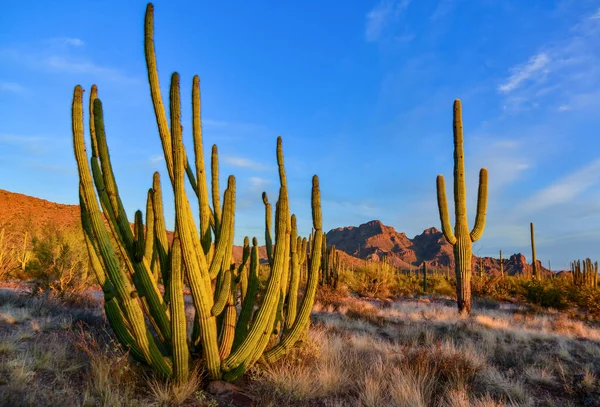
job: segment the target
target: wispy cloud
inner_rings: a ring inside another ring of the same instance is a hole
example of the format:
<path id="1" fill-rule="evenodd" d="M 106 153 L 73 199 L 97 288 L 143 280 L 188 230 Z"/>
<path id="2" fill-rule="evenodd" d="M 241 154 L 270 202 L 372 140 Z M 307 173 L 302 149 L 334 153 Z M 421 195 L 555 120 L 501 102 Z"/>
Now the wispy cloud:
<path id="1" fill-rule="evenodd" d="M 254 170 L 261 171 L 269 168 L 267 166 L 258 162 L 243 157 L 235 156 L 222 156 L 221 158 L 224 163 L 237 167 L 248 168 Z"/>
<path id="2" fill-rule="evenodd" d="M 118 69 L 94 62 L 87 54 L 84 41 L 77 38 L 55 38 L 41 41 L 36 44 L 13 46 L 0 49 L 0 60 L 7 63 L 48 73 L 79 74 L 88 75 L 116 82 L 137 82 L 136 78 L 131 77 Z"/>
<path id="3" fill-rule="evenodd" d="M 0 134 L 0 145 L 4 144 L 5 145 L 15 146 L 21 148 L 26 152 L 32 154 L 39 154 L 43 152 L 49 140 L 43 137 L 31 136 L 26 136 L 10 134 Z"/>
<path id="4" fill-rule="evenodd" d="M 25 87 L 24 87 L 18 83 L 14 82 L 0 82 L 0 92 L 6 92 L 21 93 L 25 91 Z"/>
<path id="5" fill-rule="evenodd" d="M 150 157 L 149 156 L 148 161 L 152 164 L 158 164 L 164 161 L 164 155 L 155 155 Z"/>
<path id="6" fill-rule="evenodd" d="M 78 38 L 62 37 L 58 37 L 60 38 L 52 38 L 45 41 L 49 44 L 53 46 L 82 47 L 86 44 L 85 43 L 84 41 Z"/>
<path id="7" fill-rule="evenodd" d="M 365 37 L 368 42 L 373 42 L 378 40 L 386 28 L 393 24 L 397 19 L 404 9 L 406 9 L 410 3 L 410 0 L 382 0 L 377 6 L 367 13 L 366 20 L 366 28 Z"/>
<path id="8" fill-rule="evenodd" d="M 600 40 L 600 10 L 594 13 L 585 15 L 569 30 L 567 35 L 556 41 L 542 44 L 537 52 L 524 63 L 519 64 L 509 69 L 510 74 L 497 88 L 498 92 L 504 96 L 505 108 L 516 111 L 540 107 L 563 112 L 570 110 L 595 109 L 600 106 L 600 101 L 596 98 L 600 93 L 600 49 L 597 45 Z"/>
<path id="9" fill-rule="evenodd" d="M 570 202 L 579 195 L 600 183 L 600 157 L 586 166 L 560 179 L 546 188 L 540 190 L 527 199 L 522 206 L 523 213 L 530 213 L 553 206 Z"/>
<path id="10" fill-rule="evenodd" d="M 458 0 L 440 0 L 430 18 L 433 21 L 438 21 L 443 18 L 450 14 L 454 9 Z"/>
<path id="11" fill-rule="evenodd" d="M 528 62 L 522 65 L 511 68 L 511 74 L 505 83 L 499 85 L 498 90 L 503 93 L 508 93 L 518 88 L 521 84 L 530 79 L 535 75 L 542 73 L 548 73 L 550 69 L 545 69 L 550 62 L 550 57 L 545 53 L 540 53 L 530 58 Z M 539 76 L 536 80 L 540 81 Z"/>

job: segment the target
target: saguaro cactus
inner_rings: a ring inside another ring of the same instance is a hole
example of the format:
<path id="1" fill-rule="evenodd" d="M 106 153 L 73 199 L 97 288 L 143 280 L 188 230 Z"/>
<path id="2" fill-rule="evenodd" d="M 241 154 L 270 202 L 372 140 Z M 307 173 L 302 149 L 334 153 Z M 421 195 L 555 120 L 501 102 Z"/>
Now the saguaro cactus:
<path id="1" fill-rule="evenodd" d="M 501 277 L 504 277 L 504 265 L 502 255 L 502 250 L 500 250 L 499 255 L 500 269 L 500 273 Z"/>
<path id="2" fill-rule="evenodd" d="M 81 219 L 91 263 L 104 293 L 106 315 L 118 340 L 137 359 L 149 365 L 162 377 L 185 381 L 189 374 L 192 356 L 200 354 L 209 378 L 233 380 L 261 358 L 267 363 L 275 361 L 295 344 L 308 327 L 320 269 L 322 242 L 322 226 L 319 183 L 316 174 L 312 181 L 312 215 L 315 234 L 304 295 L 299 303 L 299 288 L 297 247 L 303 241 L 298 238 L 295 216 L 290 213 L 281 137 L 277 139 L 276 152 L 280 175 L 280 186 L 275 215 L 275 234 L 265 293 L 259 293 L 258 268 L 258 242 L 254 238 L 252 251 L 246 237 L 241 265 L 232 264 L 234 229 L 236 182 L 233 176 L 229 177 L 221 205 L 218 172 L 218 152 L 215 145 L 212 151 L 212 208 L 210 207 L 208 183 L 204 162 L 199 79 L 194 77 L 192 85 L 192 130 L 195 158 L 195 174 L 189 164 L 182 136 L 179 76 L 176 72 L 171 76 L 170 97 L 170 123 L 167 120 L 158 80 L 153 41 L 153 5 L 149 4 L 146 11 L 145 30 L 146 59 L 152 99 L 169 179 L 173 187 L 175 207 L 175 228 L 173 242 L 169 244 L 165 227 L 159 174 L 155 172 L 146 203 L 146 229 L 141 211 L 136 212 L 134 232 L 131 227 L 120 198 L 108 151 L 102 107 L 95 84 L 90 91 L 90 136 L 92 144 L 92 157 L 89 163 L 84 139 L 83 88 L 75 86 L 72 108 L 72 125 L 74 148 L 80 180 Z M 195 313 L 191 335 L 188 336 L 183 284 L 188 281 Z M 185 187 L 186 174 L 198 201 L 199 221 L 197 229 Z M 270 210 L 266 220 L 267 233 L 270 237 Z M 292 284 L 288 284 L 288 270 L 291 262 Z M 240 297 L 242 302 L 239 317 L 237 303 Z M 274 331 L 285 320 L 285 329 Z M 250 257 L 249 271 L 244 270 Z M 164 291 L 158 288 L 162 281 Z"/>
<path id="3" fill-rule="evenodd" d="M 427 270 L 427 265 L 424 261 L 422 270 L 423 274 L 423 291 L 426 293 L 428 289 Z"/>
<path id="4" fill-rule="evenodd" d="M 460 100 L 455 100 L 454 107 L 453 131 L 454 135 L 454 186 L 455 220 L 454 233 L 451 227 L 446 196 L 444 176 L 438 175 L 437 179 L 437 193 L 439 213 L 445 238 L 454 247 L 455 267 L 457 282 L 457 302 L 459 313 L 469 313 L 471 309 L 471 289 L 470 285 L 472 262 L 472 243 L 480 238 L 484 230 L 486 217 L 488 176 L 487 169 L 483 168 L 480 170 L 477 209 L 475 224 L 471 232 L 469 233 L 466 203 L 466 187 L 464 161 L 462 111 Z"/>
<path id="5" fill-rule="evenodd" d="M 534 225 L 531 221 L 530 226 L 531 245 L 532 251 L 532 275 L 534 279 L 540 279 L 540 270 L 538 269 L 536 255 L 535 241 L 534 232 Z"/>

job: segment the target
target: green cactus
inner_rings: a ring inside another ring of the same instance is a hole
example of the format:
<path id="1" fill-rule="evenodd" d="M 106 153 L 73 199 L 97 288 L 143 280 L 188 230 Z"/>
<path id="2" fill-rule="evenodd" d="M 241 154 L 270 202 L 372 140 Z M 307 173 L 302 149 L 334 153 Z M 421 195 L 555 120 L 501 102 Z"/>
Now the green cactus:
<path id="1" fill-rule="evenodd" d="M 454 248 L 455 268 L 457 283 L 457 302 L 459 313 L 470 313 L 471 307 L 471 288 L 470 284 L 472 263 L 472 243 L 480 238 L 484 230 L 486 217 L 487 199 L 487 186 L 488 176 L 487 169 L 483 168 L 480 170 L 477 209 L 475 225 L 469 234 L 466 203 L 466 188 L 463 143 L 462 109 L 460 100 L 455 100 L 454 107 L 453 131 L 454 135 L 454 186 L 455 220 L 454 233 L 451 228 L 445 189 L 445 181 L 442 175 L 437 176 L 437 190 L 438 206 L 444 237 Z"/>
<path id="2" fill-rule="evenodd" d="M 324 248 L 321 254 L 322 258 L 321 265 L 321 278 L 320 285 L 326 285 L 332 288 L 337 289 L 339 280 L 339 273 L 340 267 L 339 254 L 334 244 L 332 246 Z M 323 238 L 324 246 L 326 243 L 326 235 L 324 235 Z"/>
<path id="3" fill-rule="evenodd" d="M 189 163 L 182 136 L 179 74 L 173 73 L 170 86 L 170 119 L 168 123 L 159 87 L 153 40 L 153 5 L 148 3 L 145 22 L 145 53 L 152 100 L 170 182 L 173 188 L 175 205 L 175 230 L 172 245 L 168 243 L 163 210 L 160 177 L 155 172 L 152 187 L 147 193 L 145 223 L 142 211 L 136 211 L 133 231 L 122 204 L 111 164 L 105 132 L 102 105 L 93 86 L 90 95 L 90 133 L 93 154 L 89 163 L 85 148 L 83 114 L 83 88 L 75 86 L 72 109 L 73 143 L 80 181 L 81 220 L 91 264 L 105 297 L 105 312 L 117 339 L 137 359 L 152 367 L 160 376 L 182 382 L 188 378 L 192 355 L 200 354 L 210 379 L 233 380 L 261 358 L 267 363 L 278 359 L 295 344 L 308 327 L 320 269 L 322 245 L 322 226 L 318 178 L 314 175 L 312 189 L 312 212 L 315 237 L 311 243 L 311 254 L 307 256 L 307 241 L 298 236 L 295 216 L 290 214 L 281 138 L 277 138 L 277 158 L 280 175 L 279 199 L 276 204 L 275 235 L 271 240 L 270 206 L 265 193 L 266 215 L 266 233 L 269 249 L 270 272 L 265 293 L 259 293 L 258 259 L 258 242 L 254 238 L 251 250 L 248 237 L 244 241 L 242 264 L 232 264 L 236 191 L 235 178 L 230 176 L 221 202 L 218 171 L 218 149 L 213 145 L 211 157 L 211 201 L 203 155 L 199 78 L 194 76 L 192 86 L 193 136 L 195 174 Z M 183 294 L 185 280 L 189 284 L 195 316 L 191 337 L 188 337 Z M 196 225 L 185 187 L 187 177 L 198 200 L 199 231 Z M 308 257 L 310 261 L 302 303 L 298 306 L 300 286 L 299 267 Z M 282 322 L 286 328 L 273 335 L 274 329 Z M 239 315 L 236 305 L 238 297 L 242 301 Z"/>
<path id="4" fill-rule="evenodd" d="M 428 290 L 427 267 L 427 265 L 424 261 L 423 264 L 423 269 L 422 267 L 423 275 L 423 290 L 426 294 Z"/>
<path id="5" fill-rule="evenodd" d="M 536 252 L 535 244 L 534 231 L 534 225 L 531 221 L 530 226 L 531 245 L 532 251 L 532 277 L 539 280 L 540 278 L 540 271 L 537 265 Z"/>
<path id="6" fill-rule="evenodd" d="M 501 249 L 499 254 L 500 270 L 500 275 L 503 279 L 504 277 L 504 265 L 502 255 L 502 251 Z"/>

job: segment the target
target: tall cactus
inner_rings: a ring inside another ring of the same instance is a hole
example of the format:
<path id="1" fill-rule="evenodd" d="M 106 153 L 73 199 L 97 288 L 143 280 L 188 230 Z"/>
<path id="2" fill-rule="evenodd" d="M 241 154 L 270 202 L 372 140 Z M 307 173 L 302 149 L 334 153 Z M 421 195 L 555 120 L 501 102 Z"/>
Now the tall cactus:
<path id="1" fill-rule="evenodd" d="M 439 214 L 441 220 L 443 233 L 447 241 L 454 247 L 455 267 L 457 282 L 457 305 L 460 313 L 470 313 L 471 307 L 471 293 L 472 243 L 480 238 L 484 230 L 486 217 L 488 176 L 487 169 L 483 168 L 480 170 L 477 209 L 475 224 L 471 232 L 469 232 L 467 215 L 466 198 L 466 187 L 464 161 L 462 116 L 462 109 L 460 100 L 455 100 L 454 105 L 453 131 L 454 135 L 454 181 L 455 225 L 453 233 L 451 226 L 446 195 L 445 181 L 442 175 L 437 176 L 437 193 Z"/>
<path id="2" fill-rule="evenodd" d="M 532 274 L 533 278 L 539 280 L 540 278 L 540 271 L 537 265 L 536 252 L 535 242 L 534 229 L 534 225 L 532 221 L 530 225 L 531 249 L 532 247 Z"/>
<path id="3" fill-rule="evenodd" d="M 236 181 L 230 176 L 221 202 L 219 188 L 217 147 L 213 146 L 211 159 L 212 175 L 211 201 L 203 155 L 199 79 L 194 77 L 192 85 L 192 125 L 195 173 L 190 166 L 182 136 L 179 74 L 173 73 L 170 85 L 170 119 L 168 123 L 159 87 L 153 40 L 153 5 L 148 3 L 145 22 L 145 46 L 148 75 L 155 114 L 175 203 L 175 227 L 173 243 L 169 244 L 164 219 L 160 178 L 156 172 L 146 200 L 146 227 L 141 210 L 136 212 L 133 232 L 120 198 L 108 151 L 102 107 L 95 84 L 90 91 L 90 135 L 93 151 L 89 163 L 84 139 L 83 88 L 75 86 L 72 109 L 73 143 L 80 181 L 81 219 L 91 263 L 104 293 L 107 318 L 118 340 L 137 359 L 151 366 L 160 376 L 182 382 L 188 377 L 193 355 L 200 354 L 209 378 L 233 380 L 262 357 L 266 363 L 275 361 L 295 344 L 308 327 L 320 269 L 322 245 L 322 227 L 319 184 L 316 174 L 312 181 L 312 214 L 315 237 L 311 245 L 307 284 L 300 297 L 299 266 L 306 256 L 306 241 L 298 237 L 295 215 L 290 214 L 281 138 L 277 139 L 277 157 L 280 175 L 279 197 L 276 204 L 275 237 L 271 242 L 270 270 L 265 293 L 259 293 L 258 268 L 258 242 L 254 238 L 252 250 L 247 237 L 244 242 L 244 252 L 241 265 L 231 264 L 234 237 Z M 184 302 L 184 281 L 189 285 L 195 313 L 191 338 L 188 333 Z M 185 186 L 187 177 L 198 201 L 199 221 L 197 229 Z M 266 216 L 266 236 L 270 238 L 270 206 Z M 285 328 L 273 336 L 274 328 L 285 322 Z M 237 301 L 241 296 L 241 309 L 238 316 Z M 246 263 L 250 257 L 250 267 L 246 272 Z M 287 284 L 291 264 L 291 282 Z M 299 248 L 305 252 L 303 256 L 298 255 Z"/>
<path id="4" fill-rule="evenodd" d="M 502 255 L 502 250 L 500 250 L 499 254 L 500 270 L 500 274 L 503 279 L 504 276 L 504 265 Z"/>
<path id="5" fill-rule="evenodd" d="M 427 268 L 427 265 L 424 261 L 423 263 L 422 271 L 423 273 L 423 290 L 426 294 L 428 289 Z"/>

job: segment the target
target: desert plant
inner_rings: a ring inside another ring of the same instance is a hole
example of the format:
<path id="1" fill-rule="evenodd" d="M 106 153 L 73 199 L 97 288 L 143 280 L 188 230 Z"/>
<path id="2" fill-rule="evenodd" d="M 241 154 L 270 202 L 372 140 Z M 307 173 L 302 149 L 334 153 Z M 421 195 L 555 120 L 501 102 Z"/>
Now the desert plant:
<path id="1" fill-rule="evenodd" d="M 0 230 L 0 281 L 6 278 L 10 275 L 20 278 L 25 278 L 25 270 L 31 258 L 29 232 L 24 231 L 22 239 L 8 226 L 3 226 Z"/>
<path id="2" fill-rule="evenodd" d="M 423 264 L 423 268 L 422 266 L 423 276 L 423 292 L 426 293 L 427 293 L 428 286 L 427 275 L 427 265 L 424 261 Z"/>
<path id="3" fill-rule="evenodd" d="M 336 289 L 338 285 L 340 265 L 339 254 L 336 249 L 335 245 L 328 247 L 324 244 L 322 252 L 322 258 L 321 265 L 322 263 L 321 285 L 329 285 L 331 288 Z M 324 235 L 323 242 L 327 241 L 326 240 Z"/>
<path id="4" fill-rule="evenodd" d="M 531 249 L 532 247 L 532 275 L 534 279 L 540 279 L 540 271 L 537 266 L 536 251 L 535 245 L 534 230 L 534 225 L 532 221 L 530 225 Z"/>
<path id="5" fill-rule="evenodd" d="M 577 260 L 571 263 L 571 270 L 573 281 L 574 286 L 580 287 L 595 288 L 597 287 L 598 273 L 598 262 L 593 263 L 589 257 L 584 260 Z"/>
<path id="6" fill-rule="evenodd" d="M 25 275 L 33 281 L 35 293 L 49 291 L 61 297 L 82 293 L 89 285 L 88 276 L 89 261 L 85 245 L 82 239 L 81 230 L 77 233 L 60 230 L 48 224 L 39 235 L 33 237 L 32 242 L 31 258 L 25 268 Z"/>
<path id="7" fill-rule="evenodd" d="M 97 88 L 93 85 L 90 96 L 90 136 L 92 144 L 91 169 L 85 149 L 83 114 L 83 88 L 75 86 L 72 109 L 73 140 L 80 181 L 80 197 L 82 222 L 91 263 L 104 293 L 106 315 L 119 341 L 138 359 L 149 365 L 161 376 L 181 382 L 186 380 L 193 355 L 200 355 L 210 379 L 234 380 L 260 359 L 267 363 L 275 361 L 293 346 L 307 329 L 317 284 L 321 258 L 322 226 L 318 176 L 314 176 L 312 186 L 312 215 L 315 232 L 307 284 L 299 310 L 293 310 L 292 298 L 297 299 L 298 293 L 291 290 L 289 283 L 299 271 L 292 250 L 297 234 L 295 218 L 290 213 L 281 137 L 276 141 L 280 186 L 275 218 L 275 237 L 270 252 L 270 271 L 265 292 L 258 294 L 258 241 L 254 239 L 252 249 L 246 239 L 243 263 L 238 268 L 231 262 L 234 233 L 235 178 L 230 175 L 221 207 L 219 189 L 217 148 L 213 146 L 211 165 L 213 207 L 210 206 L 203 152 L 199 78 L 194 76 L 192 91 L 192 129 L 195 158 L 195 175 L 188 161 L 182 139 L 179 75 L 175 73 L 171 76 L 170 97 L 170 129 L 160 92 L 153 38 L 153 5 L 148 3 L 145 19 L 145 54 L 152 99 L 169 178 L 173 187 L 175 204 L 175 228 L 173 242 L 168 245 L 163 213 L 160 177 L 155 172 L 152 187 L 148 193 L 147 204 L 154 216 L 154 230 L 144 230 L 141 212 L 137 212 L 133 232 L 121 201 L 108 152 L 101 100 L 97 98 Z M 183 288 L 184 279 L 188 282 L 196 314 L 190 338 L 187 333 Z M 185 189 L 185 173 L 198 199 L 199 211 L 199 232 L 196 227 Z M 236 306 L 245 263 L 249 257 L 250 265 L 245 292 L 241 290 L 242 304 L 239 317 Z M 152 259 L 159 267 L 159 280 L 153 276 Z M 122 253 L 124 267 L 120 267 L 115 253 Z M 270 206 L 267 205 L 267 229 L 270 229 Z M 158 288 L 160 278 L 165 286 L 164 295 Z M 145 250 L 152 240 L 153 254 Z M 255 310 L 258 296 L 261 305 Z"/>
<path id="8" fill-rule="evenodd" d="M 446 239 L 454 248 L 455 268 L 457 284 L 457 305 L 460 313 L 470 313 L 471 307 L 471 289 L 470 285 L 472 262 L 472 243 L 478 240 L 484 231 L 486 215 L 487 199 L 487 187 L 488 175 L 486 167 L 480 170 L 477 208 L 475 225 L 469 234 L 466 203 L 466 187 L 464 161 L 462 116 L 461 101 L 457 99 L 454 103 L 454 118 L 453 122 L 454 144 L 454 192 L 455 222 L 454 233 L 451 227 L 445 189 L 445 183 L 443 175 L 437 175 L 437 193 L 439 214 L 441 220 L 443 233 Z"/>
<path id="9" fill-rule="evenodd" d="M 502 256 L 502 251 L 501 249 L 499 253 L 500 271 L 500 275 L 503 279 L 504 275 L 504 264 Z"/>

